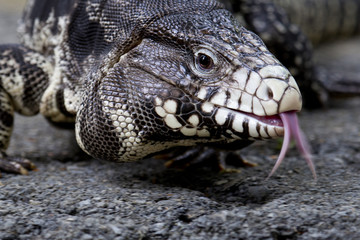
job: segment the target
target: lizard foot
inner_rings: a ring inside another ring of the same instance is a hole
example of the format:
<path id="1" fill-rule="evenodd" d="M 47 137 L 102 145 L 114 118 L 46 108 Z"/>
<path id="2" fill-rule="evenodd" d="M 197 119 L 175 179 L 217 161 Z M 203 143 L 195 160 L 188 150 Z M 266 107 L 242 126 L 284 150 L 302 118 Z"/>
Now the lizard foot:
<path id="1" fill-rule="evenodd" d="M 174 168 L 183 169 L 191 167 L 198 167 L 205 166 L 217 171 L 234 171 L 234 169 L 229 167 L 229 165 L 235 168 L 244 167 L 253 167 L 257 165 L 243 159 L 240 155 L 232 151 L 221 150 L 205 146 L 198 146 L 196 147 L 184 150 L 184 148 L 179 148 L 167 155 L 163 155 L 159 158 L 162 158 L 168 160 L 165 164 L 167 168 Z"/>
<path id="2" fill-rule="evenodd" d="M 0 156 L 0 170 L 11 173 L 26 175 L 28 174 L 28 170 L 32 170 L 36 169 L 36 166 L 29 160 L 24 158 L 18 157 L 10 157 L 5 154 L 6 153 L 1 153 Z"/>

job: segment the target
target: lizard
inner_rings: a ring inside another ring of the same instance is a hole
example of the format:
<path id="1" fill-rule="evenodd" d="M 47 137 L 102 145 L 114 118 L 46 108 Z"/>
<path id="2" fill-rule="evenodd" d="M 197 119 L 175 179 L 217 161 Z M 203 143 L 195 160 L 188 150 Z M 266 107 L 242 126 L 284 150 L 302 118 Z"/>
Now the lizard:
<path id="1" fill-rule="evenodd" d="M 6 155 L 5 151 L 10 139 L 13 122 L 14 111 L 27 115 L 41 114 L 50 121 L 61 126 L 74 126 L 78 145 L 92 157 L 113 161 L 134 161 L 167 149 L 179 146 L 197 146 L 205 144 L 240 148 L 256 140 L 277 138 L 285 135 L 286 141 L 272 173 L 282 161 L 291 134 L 298 139 L 299 145 L 315 177 L 315 171 L 298 128 L 296 113 L 302 109 L 302 98 L 298 85 L 289 71 L 269 50 L 257 35 L 243 27 L 223 5 L 213 0 L 173 0 L 153 1 L 127 0 L 55 0 L 51 1 L 29 0 L 20 24 L 21 44 L 0 45 L 0 169 L 24 174 L 34 166 L 28 160 Z"/>

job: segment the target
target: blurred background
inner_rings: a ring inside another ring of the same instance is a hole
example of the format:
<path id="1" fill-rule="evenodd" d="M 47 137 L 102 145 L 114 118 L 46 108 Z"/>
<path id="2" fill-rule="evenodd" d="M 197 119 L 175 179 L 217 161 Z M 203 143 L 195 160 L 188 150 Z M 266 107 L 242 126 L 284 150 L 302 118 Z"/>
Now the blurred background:
<path id="1" fill-rule="evenodd" d="M 0 29 L 1 27 L 0 43 L 7 43 L 14 42 L 14 39 L 18 38 L 17 37 L 17 35 L 16 28 L 11 28 L 8 26 L 14 26 L 14 22 L 15 24 L 21 16 L 21 13 L 24 6 L 25 6 L 26 0 L 0 0 Z"/>

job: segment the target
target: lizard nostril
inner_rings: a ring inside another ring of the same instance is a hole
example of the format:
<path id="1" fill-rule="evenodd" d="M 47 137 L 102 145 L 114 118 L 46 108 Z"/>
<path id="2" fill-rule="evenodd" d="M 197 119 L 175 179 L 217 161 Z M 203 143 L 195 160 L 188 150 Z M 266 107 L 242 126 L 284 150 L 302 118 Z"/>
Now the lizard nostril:
<path id="1" fill-rule="evenodd" d="M 267 91 L 268 99 L 272 99 L 273 97 L 273 92 L 270 87 L 269 89 L 268 87 Z"/>

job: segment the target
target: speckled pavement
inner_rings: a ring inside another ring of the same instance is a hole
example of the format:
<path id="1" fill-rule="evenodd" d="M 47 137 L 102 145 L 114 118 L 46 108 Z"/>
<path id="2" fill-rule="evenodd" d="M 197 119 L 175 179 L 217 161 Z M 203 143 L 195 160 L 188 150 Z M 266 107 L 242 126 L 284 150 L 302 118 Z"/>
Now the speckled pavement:
<path id="1" fill-rule="evenodd" d="M 278 141 L 259 142 L 242 151 L 243 157 L 259 166 L 243 169 L 239 172 L 217 173 L 205 168 L 193 168 L 183 171 L 166 169 L 162 160 L 148 159 L 134 163 L 118 164 L 95 160 L 82 154 L 76 145 L 73 131 L 56 129 L 46 122 L 41 116 L 29 117 L 16 116 L 15 130 L 8 153 L 17 156 L 27 156 L 36 163 L 38 169 L 27 176 L 21 176 L 3 173 L 0 179 L 0 239 L 185 239 L 360 239 L 360 98 L 334 100 L 328 110 L 304 111 L 300 114 L 301 125 L 311 144 L 318 176 L 318 182 L 313 181 L 310 170 L 294 148 L 289 152 L 284 163 L 270 180 L 264 181 L 273 165 L 279 150 Z M 0 0 L 0 43 L 16 41 L 16 20 L 20 15 L 19 8 L 21 0 Z M 360 44 L 355 41 L 344 45 L 355 44 L 351 48 L 355 58 L 360 55 Z"/>

